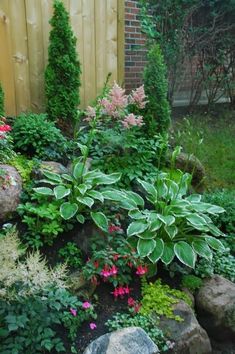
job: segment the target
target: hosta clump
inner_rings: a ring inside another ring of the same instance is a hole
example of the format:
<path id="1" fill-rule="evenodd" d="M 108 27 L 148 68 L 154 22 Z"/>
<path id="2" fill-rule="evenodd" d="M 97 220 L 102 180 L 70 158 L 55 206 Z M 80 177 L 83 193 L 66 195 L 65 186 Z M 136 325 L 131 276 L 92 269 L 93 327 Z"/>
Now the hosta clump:
<path id="1" fill-rule="evenodd" d="M 101 212 L 95 212 L 90 210 L 97 201 L 103 203 L 105 198 L 100 189 L 100 185 L 108 185 L 116 183 L 120 178 L 122 174 L 115 173 L 107 175 L 98 170 L 87 171 L 88 170 L 84 162 L 77 162 L 74 167 L 71 175 L 65 174 L 60 175 L 49 171 L 45 171 L 43 172 L 46 179 L 41 181 L 48 184 L 52 187 L 39 187 L 34 189 L 37 193 L 53 197 L 61 201 L 60 211 L 60 215 L 65 221 L 74 218 L 80 223 L 84 223 L 86 218 L 87 217 L 91 217 L 98 227 L 106 231 L 108 230 L 108 221 L 105 215 Z"/>
<path id="2" fill-rule="evenodd" d="M 158 177 L 154 185 L 141 180 L 138 180 L 146 194 L 147 201 L 140 207 L 129 211 L 129 215 L 133 220 L 128 227 L 127 234 L 131 242 L 137 246 L 137 251 L 141 257 L 147 257 L 151 262 L 155 263 L 160 260 L 167 265 L 171 263 L 176 255 L 180 262 L 190 267 L 194 267 L 198 255 L 209 260 L 213 257 L 211 249 L 220 250 L 224 248 L 221 242 L 213 236 L 222 236 L 221 232 L 213 223 L 209 215 L 216 215 L 225 211 L 223 208 L 207 203 L 201 202 L 201 196 L 195 194 L 187 196 L 187 192 L 191 178 L 190 174 L 182 174 L 178 184 L 170 178 L 170 174 L 162 173 Z"/>

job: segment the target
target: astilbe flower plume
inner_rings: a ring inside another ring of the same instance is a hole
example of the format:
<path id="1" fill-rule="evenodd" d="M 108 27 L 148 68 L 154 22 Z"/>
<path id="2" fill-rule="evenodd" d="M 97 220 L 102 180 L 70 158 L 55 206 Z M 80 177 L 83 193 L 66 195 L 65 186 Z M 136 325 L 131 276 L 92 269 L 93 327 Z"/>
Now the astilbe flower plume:
<path id="1" fill-rule="evenodd" d="M 146 100 L 147 96 L 145 95 L 144 86 L 144 85 L 141 86 L 137 88 L 138 89 L 132 91 L 131 95 L 129 97 L 130 103 L 136 104 L 140 109 L 144 109 L 148 101 Z"/>
<path id="2" fill-rule="evenodd" d="M 88 106 L 85 112 L 86 118 L 85 116 L 84 121 L 90 122 L 91 121 L 96 117 L 96 111 L 94 107 Z"/>
<path id="3" fill-rule="evenodd" d="M 125 90 L 123 89 L 115 82 L 108 96 L 99 101 L 101 102 L 100 103 L 103 108 L 103 113 L 118 119 L 119 115 L 119 111 L 124 109 L 127 105 L 128 103 L 128 99 L 126 95 L 125 94 Z"/>
<path id="4" fill-rule="evenodd" d="M 144 124 L 143 121 L 143 117 L 141 116 L 136 116 L 132 113 L 128 115 L 127 115 L 122 122 L 124 128 L 128 129 L 132 127 L 132 126 L 136 126 L 140 127 Z"/>

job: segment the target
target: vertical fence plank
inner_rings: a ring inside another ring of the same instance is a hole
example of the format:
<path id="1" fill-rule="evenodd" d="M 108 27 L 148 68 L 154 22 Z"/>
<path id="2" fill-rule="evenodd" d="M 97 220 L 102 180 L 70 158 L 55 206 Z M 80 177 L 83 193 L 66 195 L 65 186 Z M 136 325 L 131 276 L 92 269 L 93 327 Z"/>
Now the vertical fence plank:
<path id="1" fill-rule="evenodd" d="M 96 88 L 99 94 L 99 92 L 101 92 L 105 79 L 108 74 L 106 62 L 106 39 L 105 41 L 106 35 L 106 0 L 96 0 L 95 3 L 95 45 L 96 67 Z"/>
<path id="2" fill-rule="evenodd" d="M 95 98 L 96 94 L 96 69 L 95 46 L 95 40 L 94 9 L 94 0 L 83 0 L 83 31 L 84 59 L 83 67 L 84 73 L 84 87 L 85 105 L 89 104 L 89 102 Z"/>
<path id="3" fill-rule="evenodd" d="M 48 60 L 48 49 L 49 39 L 49 35 L 51 28 L 49 21 L 51 18 L 53 14 L 53 4 L 52 0 L 40 0 L 41 8 L 42 24 L 43 40 L 44 60 L 44 67 L 46 67 Z"/>
<path id="4" fill-rule="evenodd" d="M 107 25 L 106 39 L 107 57 L 107 70 L 112 73 L 112 81 L 117 79 L 117 25 L 117 1 L 119 0 L 107 0 Z"/>
<path id="5" fill-rule="evenodd" d="M 28 43 L 29 67 L 30 84 L 31 102 L 31 110 L 35 112 L 40 112 L 43 106 L 44 98 L 44 55 L 43 42 L 42 21 L 40 1 L 36 0 L 25 0 L 27 25 Z"/>
<path id="6" fill-rule="evenodd" d="M 0 80 L 2 84 L 5 96 L 5 101 L 4 99 L 6 115 L 16 115 L 15 89 L 14 81 L 13 68 L 13 62 L 12 58 L 13 58 L 11 46 L 10 20 L 9 15 L 8 0 L 1 0 L 0 7 L 0 51 L 1 55 L 0 64 Z"/>
<path id="7" fill-rule="evenodd" d="M 79 55 L 79 59 L 82 67 L 81 66 L 82 72 L 81 77 L 82 85 L 80 89 L 80 96 L 81 106 L 84 107 L 85 105 L 84 79 L 85 75 L 84 74 L 83 65 L 84 61 L 83 40 L 83 17 L 82 0 L 70 0 L 70 10 L 71 22 L 74 33 L 77 38 L 77 43 L 76 45 L 77 51 Z"/>
<path id="8" fill-rule="evenodd" d="M 23 112 L 29 110 L 30 106 L 30 95 L 29 74 L 28 51 L 27 34 L 26 27 L 25 8 L 25 4 L 24 0 L 16 0 L 13 2 L 9 0 L 9 11 L 11 18 L 11 36 L 14 66 L 15 91 L 16 93 L 16 105 L 17 113 Z"/>
<path id="9" fill-rule="evenodd" d="M 118 50 L 117 57 L 118 81 L 120 85 L 124 85 L 124 77 L 125 49 L 124 50 L 125 45 L 125 0 L 118 0 L 118 9 L 117 13 L 118 19 L 117 17 L 118 22 L 117 27 L 118 34 L 117 35 L 117 52 Z"/>

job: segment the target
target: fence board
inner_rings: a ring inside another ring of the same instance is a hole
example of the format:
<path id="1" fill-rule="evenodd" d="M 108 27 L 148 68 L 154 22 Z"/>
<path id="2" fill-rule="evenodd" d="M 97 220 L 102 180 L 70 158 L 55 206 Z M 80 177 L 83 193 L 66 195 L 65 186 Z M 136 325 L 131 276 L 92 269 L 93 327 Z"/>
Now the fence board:
<path id="1" fill-rule="evenodd" d="M 38 112 L 42 111 L 45 105 L 44 88 L 44 73 L 48 59 L 48 48 L 50 27 L 49 20 L 53 13 L 53 0 L 0 0 L 0 48 L 1 52 L 0 69 L 0 80 L 3 84 L 6 99 L 5 102 L 7 114 L 12 115 L 31 110 Z M 84 107 L 100 93 L 108 73 L 112 72 L 112 79 L 121 81 L 124 64 L 124 58 L 121 52 L 124 44 L 124 0 L 63 0 L 66 8 L 69 12 L 72 28 L 77 39 L 77 49 L 82 66 L 82 86 L 80 91 L 81 107 Z"/>

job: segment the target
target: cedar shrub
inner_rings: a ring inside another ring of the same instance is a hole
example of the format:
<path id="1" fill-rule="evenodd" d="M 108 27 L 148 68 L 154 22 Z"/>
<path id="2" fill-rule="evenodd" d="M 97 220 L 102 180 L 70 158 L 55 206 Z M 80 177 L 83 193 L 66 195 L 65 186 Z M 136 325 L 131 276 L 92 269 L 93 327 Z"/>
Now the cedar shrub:
<path id="1" fill-rule="evenodd" d="M 76 49 L 76 39 L 73 33 L 69 20 L 69 15 L 61 0 L 54 0 L 54 13 L 50 21 L 52 28 L 50 32 L 48 54 L 48 63 L 45 74 L 45 90 L 47 102 L 46 110 L 48 115 L 48 118 L 53 121 L 63 120 L 67 123 L 74 123 L 77 117 L 77 109 L 80 102 L 79 89 L 81 84 L 80 80 L 81 68 Z"/>

